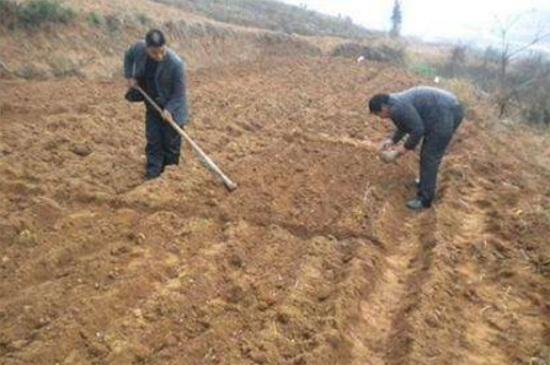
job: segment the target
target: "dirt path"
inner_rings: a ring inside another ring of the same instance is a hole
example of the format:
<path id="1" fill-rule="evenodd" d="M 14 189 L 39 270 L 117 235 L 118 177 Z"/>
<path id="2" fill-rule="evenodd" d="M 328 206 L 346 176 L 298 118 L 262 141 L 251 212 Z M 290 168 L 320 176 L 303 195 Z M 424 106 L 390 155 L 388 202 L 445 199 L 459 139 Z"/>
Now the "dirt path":
<path id="1" fill-rule="evenodd" d="M 390 247 L 383 260 L 382 271 L 378 278 L 376 286 L 361 303 L 361 311 L 364 322 L 356 336 L 356 346 L 359 351 L 355 361 L 358 364 L 388 364 L 395 355 L 392 351 L 402 348 L 401 338 L 403 325 L 403 301 L 407 299 L 408 293 L 408 287 L 413 270 L 409 267 L 414 257 L 415 248 L 400 235 L 386 237 L 381 241 L 389 243 Z M 388 217 L 396 213 L 396 209 L 387 209 L 384 215 Z M 403 228 L 407 230 L 411 223 L 405 223 Z M 385 225 L 381 221 L 380 226 Z"/>

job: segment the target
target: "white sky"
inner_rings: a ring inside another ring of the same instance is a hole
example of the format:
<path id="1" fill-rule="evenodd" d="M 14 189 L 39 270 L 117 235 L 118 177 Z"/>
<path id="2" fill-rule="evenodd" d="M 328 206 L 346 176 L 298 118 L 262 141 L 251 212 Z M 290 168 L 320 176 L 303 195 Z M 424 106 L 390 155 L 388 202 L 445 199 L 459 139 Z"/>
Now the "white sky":
<path id="1" fill-rule="evenodd" d="M 546 27 L 550 29 L 550 0 L 453 0 L 401 0 L 403 12 L 403 20 L 402 31 L 404 35 L 412 35 L 421 36 L 429 39 L 440 38 L 452 38 L 469 41 L 488 37 L 495 28 L 495 17 L 505 20 L 512 18 L 515 14 L 530 13 L 524 16 L 534 28 L 533 22 L 537 22 L 536 18 L 540 19 L 540 12 L 546 13 Z M 298 5 L 306 4 L 309 9 L 314 9 L 327 14 L 349 16 L 357 23 L 376 30 L 388 30 L 390 26 L 390 18 L 394 0 L 282 0 L 285 2 Z"/>

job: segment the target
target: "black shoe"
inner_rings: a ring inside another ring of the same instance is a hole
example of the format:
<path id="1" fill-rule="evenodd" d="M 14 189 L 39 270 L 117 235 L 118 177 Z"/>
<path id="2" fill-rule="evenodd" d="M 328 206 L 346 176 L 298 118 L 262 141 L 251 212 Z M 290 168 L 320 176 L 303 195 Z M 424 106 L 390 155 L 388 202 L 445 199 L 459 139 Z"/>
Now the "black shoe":
<path id="1" fill-rule="evenodd" d="M 429 205 L 424 204 L 421 199 L 417 198 L 414 199 L 409 201 L 406 205 L 409 209 L 417 211 L 427 208 L 429 208 Z"/>
<path id="2" fill-rule="evenodd" d="M 175 166 L 179 165 L 180 159 L 179 155 L 175 157 L 165 158 L 163 165 L 163 169 L 168 166 Z"/>
<path id="3" fill-rule="evenodd" d="M 146 173 L 144 177 L 144 180 L 147 181 L 153 180 L 160 177 L 160 174 L 157 175 Z"/>

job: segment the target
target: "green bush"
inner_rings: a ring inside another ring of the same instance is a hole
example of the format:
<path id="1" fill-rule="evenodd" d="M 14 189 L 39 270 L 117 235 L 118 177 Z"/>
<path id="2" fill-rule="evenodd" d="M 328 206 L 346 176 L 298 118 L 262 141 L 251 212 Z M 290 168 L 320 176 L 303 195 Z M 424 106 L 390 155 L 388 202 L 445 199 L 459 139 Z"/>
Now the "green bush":
<path id="1" fill-rule="evenodd" d="M 105 24 L 105 20 L 103 16 L 102 15 L 95 12 L 92 12 L 88 15 L 87 20 L 91 25 L 92 25 L 96 27 L 100 27 L 104 25 Z"/>
<path id="2" fill-rule="evenodd" d="M 33 0 L 22 3 L 17 3 L 12 0 L 0 0 L 0 19 L 1 23 L 11 29 L 17 26 L 21 26 L 25 28 L 36 28 L 46 23 L 58 23 L 67 24 L 73 21 L 76 16 L 76 12 L 70 8 L 65 6 L 54 0 Z"/>
<path id="3" fill-rule="evenodd" d="M 421 64 L 416 64 L 411 67 L 412 71 L 422 76 L 430 78 L 434 78 L 437 74 L 435 68 L 429 65 L 424 63 L 419 63 Z"/>
<path id="4" fill-rule="evenodd" d="M 82 76 L 79 64 L 67 58 L 61 57 L 57 57 L 48 62 L 51 69 L 53 76 L 57 78 L 61 78 L 73 76 Z"/>
<path id="5" fill-rule="evenodd" d="M 105 16 L 105 19 L 108 30 L 113 33 L 120 31 L 122 27 L 122 21 L 117 15 L 111 14 Z"/>
<path id="6" fill-rule="evenodd" d="M 31 64 L 27 64 L 15 72 L 15 75 L 21 78 L 28 80 L 42 80 L 47 79 L 48 75 L 47 74 L 44 70 L 42 70 Z"/>
<path id="7" fill-rule="evenodd" d="M 67 24 L 74 20 L 76 16 L 75 11 L 70 8 L 64 6 L 58 2 L 51 0 L 32 0 L 21 5 L 18 10 L 18 20 L 24 25 L 28 27 L 37 27 L 44 23 L 60 23 Z"/>
<path id="8" fill-rule="evenodd" d="M 17 17 L 18 5 L 11 0 L 0 0 L 0 23 L 10 29 L 12 29 L 16 26 L 17 22 Z"/>
<path id="9" fill-rule="evenodd" d="M 397 64 L 401 64 L 405 61 L 406 53 L 406 49 L 401 46 L 391 46 L 383 44 L 376 46 L 364 46 L 358 43 L 352 42 L 347 42 L 339 45 L 333 49 L 332 56 L 337 57 L 357 58 L 360 56 L 364 57 L 367 61 L 385 62 Z"/>
<path id="10" fill-rule="evenodd" d="M 137 19 L 141 25 L 146 26 L 152 24 L 152 19 L 146 15 L 144 14 L 138 14 L 137 17 Z"/>

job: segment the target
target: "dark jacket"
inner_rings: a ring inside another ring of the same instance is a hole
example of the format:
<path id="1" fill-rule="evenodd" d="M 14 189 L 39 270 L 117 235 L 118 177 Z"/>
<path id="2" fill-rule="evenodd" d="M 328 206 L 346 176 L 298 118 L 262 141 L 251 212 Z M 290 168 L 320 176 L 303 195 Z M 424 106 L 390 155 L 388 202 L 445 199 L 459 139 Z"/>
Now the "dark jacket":
<path id="1" fill-rule="evenodd" d="M 397 128 L 392 137 L 393 142 L 398 143 L 406 134 L 410 134 L 404 146 L 408 149 L 414 150 L 424 136 L 433 133 L 439 133 L 443 134 L 450 133 L 454 130 L 453 119 L 447 117 L 453 115 L 461 108 L 460 103 L 455 95 L 447 91 L 431 87 L 417 87 L 398 93 L 390 94 L 390 99 L 389 103 L 391 112 L 391 118 Z"/>
<path id="2" fill-rule="evenodd" d="M 156 75 L 157 88 L 159 93 L 158 103 L 171 113 L 176 123 L 180 124 L 186 124 L 188 120 L 188 108 L 186 92 L 185 63 L 171 49 L 167 49 L 166 57 L 160 62 L 157 68 Z M 143 80 L 146 62 L 148 56 L 146 52 L 146 45 L 144 41 L 139 41 L 126 51 L 124 59 L 124 76 L 127 78 L 133 78 L 139 80 Z"/>

